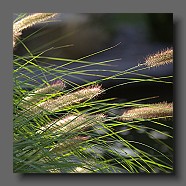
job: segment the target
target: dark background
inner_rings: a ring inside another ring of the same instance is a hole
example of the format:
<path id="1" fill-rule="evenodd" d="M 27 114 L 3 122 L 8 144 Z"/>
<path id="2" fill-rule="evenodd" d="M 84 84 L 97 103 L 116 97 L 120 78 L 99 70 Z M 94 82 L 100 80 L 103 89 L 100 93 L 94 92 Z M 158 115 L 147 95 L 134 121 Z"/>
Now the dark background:
<path id="1" fill-rule="evenodd" d="M 109 13 L 80 14 L 69 14 L 61 13 L 56 19 L 58 21 L 43 27 L 43 24 L 24 30 L 23 32 L 22 39 L 28 38 L 24 42 L 27 47 L 36 54 L 51 47 L 58 47 L 73 44 L 73 46 L 66 47 L 44 53 L 45 56 L 66 58 L 69 59 L 79 59 L 83 57 L 120 43 L 119 45 L 114 48 L 99 54 L 82 59 L 86 61 L 96 62 L 113 59 L 121 58 L 121 60 L 109 63 L 112 67 L 105 67 L 97 65 L 93 65 L 85 68 L 79 68 L 79 70 L 93 70 L 90 72 L 108 76 L 114 75 L 110 72 L 94 72 L 94 69 L 119 70 L 123 71 L 144 62 L 144 58 L 151 54 L 153 54 L 169 47 L 173 47 L 173 14 L 169 13 L 135 13 L 131 14 L 127 13 L 113 14 Z M 160 96 L 156 101 L 172 101 L 173 97 L 173 88 L 172 84 L 142 82 L 119 86 L 109 91 L 105 95 L 105 97 L 116 97 L 131 100 L 147 97 Z M 157 67 L 138 72 L 144 74 L 149 75 L 154 77 L 169 76 L 173 75 L 173 64 Z M 78 84 L 83 84 L 86 80 L 91 81 L 99 79 L 98 77 L 94 76 L 76 75 L 73 77 L 67 76 L 63 74 L 64 78 Z M 103 88 L 108 88 L 115 85 L 126 82 L 126 80 L 111 80 L 102 82 Z M 28 55 L 26 50 L 20 43 L 14 52 L 17 55 Z M 48 62 L 48 65 L 54 64 L 58 65 L 65 64 L 65 62 L 54 61 L 46 61 L 46 59 L 42 61 L 38 61 L 38 64 L 44 65 Z M 78 66 L 77 62 L 67 66 L 66 67 L 70 69 Z M 30 38 L 27 37 L 32 33 L 36 32 L 42 28 L 42 30 Z M 128 74 L 121 77 L 133 77 L 142 78 L 137 76 Z M 51 76 L 47 76 L 48 80 L 50 80 Z M 171 77 L 167 81 L 173 81 Z"/>

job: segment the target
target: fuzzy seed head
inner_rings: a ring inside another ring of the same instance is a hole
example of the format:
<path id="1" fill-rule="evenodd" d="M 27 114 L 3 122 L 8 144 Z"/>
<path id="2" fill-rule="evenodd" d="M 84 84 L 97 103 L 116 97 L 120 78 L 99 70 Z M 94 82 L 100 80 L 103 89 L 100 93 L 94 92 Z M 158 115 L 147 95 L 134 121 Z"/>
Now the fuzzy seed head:
<path id="1" fill-rule="evenodd" d="M 47 86 L 43 88 L 39 89 L 34 92 L 36 94 L 51 94 L 58 93 L 56 92 L 63 90 L 61 89 L 65 88 L 65 86 L 64 82 L 60 80 L 55 80 L 57 81 L 54 81 Z"/>
<path id="2" fill-rule="evenodd" d="M 36 13 L 32 14 L 18 21 L 13 24 L 13 47 L 15 47 L 17 38 L 21 35 L 23 30 L 30 27 L 34 25 L 45 21 L 51 18 L 52 18 L 58 14 L 56 13 Z"/>
<path id="3" fill-rule="evenodd" d="M 31 104 L 32 105 L 42 100 L 47 98 L 48 96 L 48 94 L 55 94 L 62 90 L 65 86 L 65 85 L 62 80 L 58 80 L 54 81 L 49 85 L 43 88 L 41 88 L 37 90 L 25 97 L 22 103 L 21 103 L 23 107 L 28 108 L 29 108 Z"/>
<path id="4" fill-rule="evenodd" d="M 162 51 L 157 53 L 153 55 L 149 55 L 145 60 L 145 65 L 149 67 L 157 67 L 159 66 L 168 64 L 173 62 L 173 50 L 171 47 L 170 49 L 162 50 Z"/>
<path id="5" fill-rule="evenodd" d="M 48 130 L 54 133 L 58 133 L 61 132 L 65 133 L 72 132 L 76 132 L 81 131 L 87 128 L 103 122 L 104 116 L 103 114 L 91 115 L 89 116 L 84 114 L 79 116 L 75 115 L 71 115 L 67 116 L 64 118 L 57 121 L 53 121 L 53 122 L 41 128 L 38 132 L 39 133 L 41 133 L 47 130 Z"/>
<path id="6" fill-rule="evenodd" d="M 36 13 L 32 14 L 18 21 L 13 24 L 13 33 L 18 33 L 25 29 L 30 27 L 34 25 L 45 21 L 51 18 L 52 18 L 58 14 L 56 13 Z"/>
<path id="7" fill-rule="evenodd" d="M 161 117 L 172 116 L 173 114 L 173 105 L 172 103 L 168 103 L 164 102 L 164 103 L 151 104 L 146 107 L 137 108 L 133 108 L 123 113 L 122 117 L 121 115 L 121 120 L 125 121 L 126 120 L 128 121 L 136 119 L 146 119 L 157 118 Z"/>
<path id="8" fill-rule="evenodd" d="M 71 93 L 61 96 L 55 99 L 51 99 L 44 102 L 38 105 L 41 109 L 46 110 L 50 112 L 56 111 L 71 105 L 79 103 L 86 100 L 91 99 L 95 97 L 101 93 L 103 92 L 103 91 L 100 86 L 91 86 L 93 87 L 88 87 Z"/>

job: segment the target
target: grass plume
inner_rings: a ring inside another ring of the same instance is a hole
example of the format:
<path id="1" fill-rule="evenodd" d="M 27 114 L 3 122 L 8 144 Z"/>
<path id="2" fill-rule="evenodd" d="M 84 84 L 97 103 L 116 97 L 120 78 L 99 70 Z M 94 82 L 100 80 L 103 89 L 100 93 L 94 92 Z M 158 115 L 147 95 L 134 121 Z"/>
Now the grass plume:
<path id="1" fill-rule="evenodd" d="M 152 54 L 147 57 L 146 57 L 145 61 L 145 65 L 149 67 L 157 67 L 159 66 L 168 64 L 173 62 L 173 49 L 171 48 L 169 49 L 168 47 L 166 50 L 162 50 L 162 51 L 155 53 L 157 54 Z"/>
<path id="2" fill-rule="evenodd" d="M 97 96 L 103 92 L 104 91 L 100 88 L 102 87 L 97 85 L 95 86 L 90 86 L 74 92 L 61 96 L 55 99 L 51 99 L 39 104 L 37 108 L 36 109 L 42 110 L 46 110 L 49 112 L 53 112 L 69 106 L 75 104 L 79 103 L 86 100 L 91 99 Z"/>
<path id="3" fill-rule="evenodd" d="M 45 88 L 41 88 L 37 90 L 25 97 L 22 103 L 22 105 L 28 108 L 28 106 L 29 102 L 33 104 L 32 105 L 42 100 L 47 98 L 48 96 L 48 94 L 55 94 L 62 90 L 65 86 L 65 85 L 61 80 L 57 80 L 55 81 L 54 81 L 50 84 L 49 85 L 44 87 Z"/>
<path id="4" fill-rule="evenodd" d="M 17 38 L 21 35 L 23 30 L 33 26 L 34 25 L 45 21 L 51 18 L 52 18 L 58 14 L 56 13 L 36 13 L 29 15 L 18 21 L 13 24 L 13 48 L 15 47 Z"/>
<path id="5" fill-rule="evenodd" d="M 53 121 L 52 123 L 45 126 L 41 128 L 38 132 L 41 133 L 44 131 L 49 130 L 50 132 L 57 133 L 62 132 L 66 133 L 71 132 L 76 132 L 87 128 L 103 122 L 104 115 L 100 114 L 95 115 L 91 115 L 89 116 L 84 114 L 79 116 L 75 115 L 70 115 L 57 121 Z"/>
<path id="6" fill-rule="evenodd" d="M 161 117 L 172 116 L 173 114 L 173 105 L 172 103 L 168 103 L 164 102 L 165 103 L 160 103 L 152 104 L 145 106 L 142 107 L 129 109 L 128 111 L 124 112 L 122 116 L 121 115 L 121 120 L 126 121 L 130 121 L 136 119 L 143 119 L 156 118 Z"/>

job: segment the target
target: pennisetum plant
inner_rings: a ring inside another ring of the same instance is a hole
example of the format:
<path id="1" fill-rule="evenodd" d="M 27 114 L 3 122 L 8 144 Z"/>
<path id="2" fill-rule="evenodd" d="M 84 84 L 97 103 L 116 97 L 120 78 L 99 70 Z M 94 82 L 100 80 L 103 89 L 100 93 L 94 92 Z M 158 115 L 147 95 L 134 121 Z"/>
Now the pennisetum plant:
<path id="1" fill-rule="evenodd" d="M 146 57 L 144 63 L 138 66 L 123 72 L 117 71 L 112 77 L 106 77 L 96 81 L 88 82 L 81 86 L 67 80 L 63 76 L 58 74 L 75 73 L 70 69 L 64 69 L 53 65 L 41 66 L 33 62 L 36 60 L 42 60 L 42 56 L 37 54 L 31 53 L 21 40 L 22 31 L 27 28 L 39 23 L 48 21 L 56 16 L 56 13 L 36 13 L 18 17 L 13 24 L 13 47 L 14 49 L 19 41 L 27 50 L 30 55 L 24 56 L 18 56 L 14 55 L 14 125 L 13 123 L 14 135 L 13 168 L 14 172 L 23 173 L 138 173 L 142 172 L 151 173 L 171 173 L 173 170 L 173 150 L 171 145 L 153 136 L 157 133 L 172 140 L 172 134 L 166 132 L 168 128 L 171 132 L 174 128 L 170 125 L 173 114 L 173 103 L 164 102 L 152 104 L 143 104 L 138 100 L 122 103 L 113 102 L 115 98 L 105 99 L 101 99 L 99 95 L 104 94 L 108 91 L 101 86 L 101 82 L 110 78 L 114 79 L 131 72 L 135 69 L 158 67 L 173 62 L 173 49 L 167 49 L 152 55 Z M 134 132 L 145 136 L 148 141 L 132 140 L 131 134 L 129 138 L 121 136 L 121 133 Z M 110 110 L 128 108 L 121 114 L 109 115 Z M 64 61 L 68 61 L 68 63 L 80 63 L 84 64 L 84 61 L 55 58 L 55 60 Z M 148 77 L 153 81 L 163 83 L 167 83 L 159 78 Z M 52 75 L 52 80 L 46 81 L 45 75 Z M 72 88 L 66 89 L 68 84 L 73 85 Z M 41 73 L 33 75 L 38 69 Z M 92 62 L 86 62 L 86 65 L 92 65 Z M 36 84 L 38 79 L 43 83 Z M 80 73 L 77 67 L 76 74 Z M 153 141 L 154 146 L 148 142 Z M 19 63 L 24 60 L 25 64 Z M 119 127 L 119 131 L 114 130 Z M 100 132 L 96 132 L 98 127 Z M 102 62 L 103 67 L 105 62 Z"/>

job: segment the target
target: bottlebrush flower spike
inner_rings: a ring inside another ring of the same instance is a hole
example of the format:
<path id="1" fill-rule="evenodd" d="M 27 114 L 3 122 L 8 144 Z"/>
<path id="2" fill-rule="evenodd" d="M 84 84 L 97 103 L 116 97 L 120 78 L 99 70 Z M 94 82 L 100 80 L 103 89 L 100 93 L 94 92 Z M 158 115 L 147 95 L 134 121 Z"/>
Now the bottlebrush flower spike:
<path id="1" fill-rule="evenodd" d="M 171 47 L 169 50 L 169 48 L 165 50 L 162 50 L 162 51 L 152 55 L 149 55 L 145 60 L 145 65 L 149 67 L 157 67 L 163 65 L 168 64 L 173 62 L 173 50 Z"/>
<path id="2" fill-rule="evenodd" d="M 151 104 L 145 107 L 134 108 L 127 110 L 129 111 L 124 112 L 120 119 L 124 121 L 128 121 L 136 119 L 146 119 L 162 117 L 171 116 L 173 115 L 173 105 L 172 103 L 168 103 L 164 102 L 164 103 Z"/>
<path id="3" fill-rule="evenodd" d="M 23 106 L 25 107 L 29 107 L 29 103 L 33 105 L 34 104 L 42 100 L 47 98 L 48 96 L 48 94 L 55 94 L 60 91 L 64 89 L 65 85 L 63 81 L 59 80 L 56 80 L 52 82 L 51 81 L 50 85 L 47 86 L 43 88 L 41 88 L 37 90 L 25 97 L 22 103 Z"/>
<path id="4" fill-rule="evenodd" d="M 63 133 L 73 132 L 77 132 L 83 130 L 87 128 L 103 122 L 104 116 L 103 114 L 91 115 L 89 116 L 84 114 L 79 116 L 73 115 L 66 116 L 66 117 L 57 121 L 53 121 L 53 122 L 41 128 L 38 132 L 39 133 L 41 133 L 47 130 L 48 130 L 54 133 L 65 132 Z"/>
<path id="5" fill-rule="evenodd" d="M 91 99 L 102 93 L 104 91 L 100 88 L 102 87 L 97 85 L 96 86 L 92 86 L 76 91 L 72 93 L 67 94 L 59 97 L 55 99 L 51 99 L 44 102 L 38 105 L 41 108 L 37 108 L 35 109 L 50 111 L 48 112 L 53 112 L 61 109 L 71 105 L 79 103 L 86 100 Z"/>
<path id="6" fill-rule="evenodd" d="M 17 38 L 21 35 L 23 30 L 30 27 L 34 25 L 45 21 L 51 18 L 52 18 L 58 14 L 56 13 L 36 13 L 32 14 L 18 21 L 13 24 L 13 47 L 15 46 Z"/>

